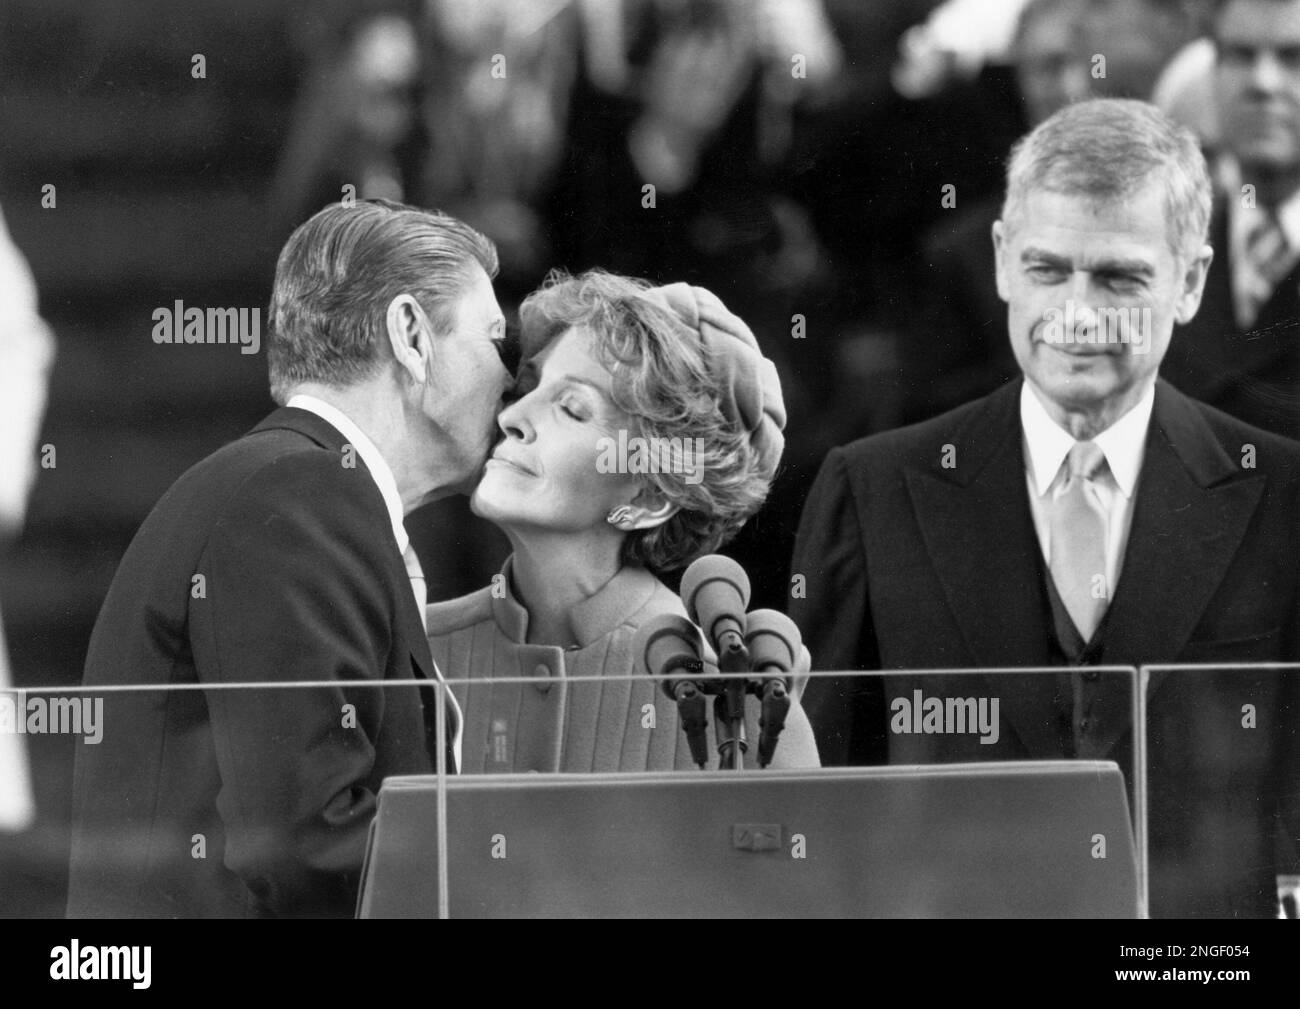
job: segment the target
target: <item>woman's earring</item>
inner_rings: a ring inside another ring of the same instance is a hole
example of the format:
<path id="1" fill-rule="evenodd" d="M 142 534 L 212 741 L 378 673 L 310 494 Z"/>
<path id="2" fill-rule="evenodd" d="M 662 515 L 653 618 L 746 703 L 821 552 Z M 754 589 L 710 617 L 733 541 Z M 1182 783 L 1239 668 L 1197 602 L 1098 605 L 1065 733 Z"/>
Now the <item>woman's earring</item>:
<path id="1" fill-rule="evenodd" d="M 624 504 L 624 506 L 619 506 L 611 510 L 606 519 L 607 523 L 620 527 L 627 525 L 630 521 L 631 507 Z"/>

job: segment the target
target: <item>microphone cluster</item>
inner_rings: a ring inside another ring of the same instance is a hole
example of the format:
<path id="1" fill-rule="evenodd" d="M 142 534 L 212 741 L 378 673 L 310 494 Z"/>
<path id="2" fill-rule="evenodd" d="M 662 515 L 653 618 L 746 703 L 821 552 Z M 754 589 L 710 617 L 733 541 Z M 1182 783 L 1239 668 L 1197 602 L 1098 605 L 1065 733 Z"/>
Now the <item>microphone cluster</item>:
<path id="1" fill-rule="evenodd" d="M 801 635 L 792 620 L 776 610 L 764 609 L 746 612 L 750 597 L 749 579 L 741 566 L 723 555 L 708 555 L 693 562 L 683 575 L 680 594 L 688 615 L 661 614 L 640 627 L 633 645 L 635 655 L 648 674 L 659 680 L 665 693 L 677 703 L 680 720 L 696 764 L 703 769 L 708 761 L 706 697 L 713 694 L 720 767 L 740 769 L 747 744 L 744 726 L 744 698 L 749 693 L 761 698 L 758 750 L 760 767 L 769 766 L 790 707 L 790 678 L 802 649 Z M 746 676 L 710 677 L 705 675 L 704 641 L 715 651 L 719 672 Z"/>

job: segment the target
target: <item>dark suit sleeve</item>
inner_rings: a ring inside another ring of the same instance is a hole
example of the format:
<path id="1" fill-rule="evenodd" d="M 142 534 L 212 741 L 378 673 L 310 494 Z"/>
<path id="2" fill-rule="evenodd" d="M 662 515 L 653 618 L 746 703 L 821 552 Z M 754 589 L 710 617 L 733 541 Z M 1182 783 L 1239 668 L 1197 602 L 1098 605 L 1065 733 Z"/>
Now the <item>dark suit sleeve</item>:
<path id="1" fill-rule="evenodd" d="M 206 691 L 221 785 L 216 804 L 225 827 L 224 863 L 246 883 L 261 913 L 290 916 L 352 915 L 368 826 L 377 800 L 365 783 L 375 765 L 375 742 L 386 703 L 381 689 L 336 686 L 342 680 L 381 680 L 388 665 L 394 601 L 391 569 L 385 523 L 377 527 L 376 489 L 359 483 L 371 479 L 362 468 L 346 470 L 332 454 L 313 451 L 279 459 L 246 480 L 216 523 L 197 569 L 206 578 L 206 598 L 190 598 L 191 641 L 200 678 L 210 684 L 324 681 L 326 686 L 289 689 L 263 686 Z"/>
<path id="2" fill-rule="evenodd" d="M 879 660 L 870 615 L 865 550 L 860 533 L 859 518 L 850 487 L 843 450 L 835 449 L 829 454 L 814 483 L 801 516 L 792 565 L 792 576 L 803 576 L 803 596 L 791 598 L 791 613 L 812 656 L 815 672 L 879 668 Z M 855 677 L 812 677 L 804 693 L 803 704 L 814 729 L 822 762 L 826 765 L 878 763 L 885 761 L 883 706 L 879 678 Z"/>

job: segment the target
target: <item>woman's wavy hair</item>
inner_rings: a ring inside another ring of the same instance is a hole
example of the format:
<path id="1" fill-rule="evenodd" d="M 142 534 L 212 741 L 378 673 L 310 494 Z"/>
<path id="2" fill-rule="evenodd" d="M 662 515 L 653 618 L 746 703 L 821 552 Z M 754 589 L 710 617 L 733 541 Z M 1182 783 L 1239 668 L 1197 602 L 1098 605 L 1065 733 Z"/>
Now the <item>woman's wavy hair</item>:
<path id="1" fill-rule="evenodd" d="M 553 270 L 541 287 L 526 298 L 520 310 L 522 354 L 525 361 L 571 328 L 580 328 L 592 334 L 596 355 L 613 375 L 612 390 L 615 405 L 633 419 L 629 437 L 640 436 L 650 445 L 662 444 L 661 439 L 701 439 L 703 451 L 694 461 L 703 476 L 698 483 L 687 482 L 687 472 L 650 472 L 640 478 L 680 510 L 654 529 L 633 531 L 624 542 L 623 560 L 659 572 L 674 571 L 729 541 L 764 503 L 773 477 L 765 471 L 744 427 L 726 418 L 720 407 L 720 389 L 698 335 L 674 315 L 638 295 L 654 285 L 594 269 L 575 276 Z"/>

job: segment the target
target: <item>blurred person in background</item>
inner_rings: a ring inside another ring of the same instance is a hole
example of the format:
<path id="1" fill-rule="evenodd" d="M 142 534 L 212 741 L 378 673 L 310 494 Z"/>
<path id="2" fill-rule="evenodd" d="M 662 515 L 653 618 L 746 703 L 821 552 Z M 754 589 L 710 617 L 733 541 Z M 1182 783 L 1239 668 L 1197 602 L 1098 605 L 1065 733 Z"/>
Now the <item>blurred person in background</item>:
<path id="1" fill-rule="evenodd" d="M 846 55 L 847 96 L 837 96 L 827 113 L 812 117 L 810 136 L 796 151 L 794 176 L 832 268 L 832 293 L 802 297 L 821 334 L 817 343 L 797 344 L 803 370 L 813 372 L 812 391 L 825 406 L 810 426 L 817 436 L 813 469 L 832 444 L 897 425 L 915 382 L 910 342 L 919 285 L 927 280 L 918 250 L 927 231 L 955 212 L 940 204 L 944 186 L 956 184 L 962 212 L 998 190 L 998 159 L 1023 128 L 1024 114 L 1011 69 L 1004 65 L 1022 2 L 857 4 L 827 0 L 826 10 Z M 813 472 L 808 471 L 800 485 L 805 490 Z M 792 467 L 801 463 L 792 449 Z"/>
<path id="2" fill-rule="evenodd" d="M 309 43 L 313 63 L 297 99 L 289 134 L 272 182 L 270 201 L 271 228 L 278 241 L 325 203 L 378 197 L 400 202 L 411 198 L 414 146 L 419 143 L 416 96 L 422 64 L 416 25 L 399 10 L 362 12 L 348 16 L 334 32 L 316 26 Z"/>
<path id="3" fill-rule="evenodd" d="M 1027 127 L 1032 128 L 1066 105 L 1089 97 L 1091 92 L 1087 61 L 1083 57 L 1080 17 L 1083 0 L 1031 0 L 1018 21 L 1011 49 L 1011 60 L 1025 108 Z"/>
<path id="4" fill-rule="evenodd" d="M 1082 27 L 1093 91 L 1100 97 L 1121 97 L 1151 100 L 1162 73 L 1182 48 L 1203 34 L 1214 0 L 1088 0 L 1083 8 Z"/>
<path id="5" fill-rule="evenodd" d="M 914 326 L 902 349 L 907 388 L 903 418 L 906 423 L 925 419 L 999 387 L 1019 371 L 1007 338 L 1005 307 L 988 281 L 994 266 L 992 226 L 1001 214 L 1001 199 L 993 195 L 964 210 L 962 202 L 925 239 L 921 253 L 925 282 L 918 287 Z M 1090 94 L 1089 65 L 1081 20 L 1086 0 L 1033 0 L 1021 11 L 1009 50 L 1027 125 L 1031 129 L 1057 110 Z"/>
<path id="6" fill-rule="evenodd" d="M 1191 129 L 1201 140 L 1204 147 L 1213 150 L 1221 143 L 1215 84 L 1217 55 L 1213 39 L 1206 35 L 1187 44 L 1170 61 L 1162 72 L 1153 90 L 1151 101 L 1174 120 Z"/>
<path id="7" fill-rule="evenodd" d="M 758 4 L 726 0 L 648 0 L 640 3 L 583 3 L 583 74 L 575 91 L 560 188 L 554 199 L 552 217 L 560 244 L 556 254 L 561 263 L 599 266 L 644 276 L 688 275 L 694 279 L 717 279 L 731 294 L 738 271 L 748 274 L 739 281 L 757 287 L 774 282 L 786 286 L 801 281 L 810 268 L 798 255 L 782 257 L 783 250 L 808 240 L 797 222 L 779 208 L 781 183 L 796 149 L 799 113 L 834 95 L 845 59 L 820 0 L 764 0 Z M 654 206 L 643 205 L 645 185 L 654 186 Z"/>
<path id="8" fill-rule="evenodd" d="M 28 498 L 37 476 L 37 445 L 47 397 L 49 372 L 54 358 L 54 338 L 39 314 L 35 282 L 23 256 L 12 241 L 0 213 L 0 550 L 22 530 Z M 30 826 L 35 812 L 23 739 L 9 725 L 0 731 L 0 831 L 20 831 Z M 0 697 L 12 686 L 2 620 L 0 620 Z M 14 718 L 26 718 L 21 707 L 15 704 Z"/>
<path id="9" fill-rule="evenodd" d="M 1209 240 L 1216 250 L 1201 311 L 1183 328 L 1174 344 L 1165 374 L 1181 389 L 1262 428 L 1300 439 L 1300 3 L 1295 0 L 1227 0 L 1219 6 L 1212 30 L 1217 52 L 1214 82 L 1221 136 L 1215 160 L 1216 199 Z"/>
<path id="10" fill-rule="evenodd" d="M 504 273 L 500 281 L 503 299 L 514 304 L 536 285 L 552 263 L 551 239 L 541 212 L 563 158 L 571 91 L 577 74 L 581 7 L 570 0 L 427 0 L 421 26 L 422 82 L 427 98 L 421 110 L 423 135 L 417 202 L 440 207 L 480 229 L 500 250 Z"/>
<path id="11" fill-rule="evenodd" d="M 920 99 L 936 94 L 958 77 L 973 81 L 983 65 L 1005 59 L 1027 0 L 999 0 L 995 4 L 984 0 L 945 0 L 933 7 L 924 20 L 909 27 L 899 40 L 897 56 L 891 70 L 891 80 L 895 89 L 907 99 Z"/>

